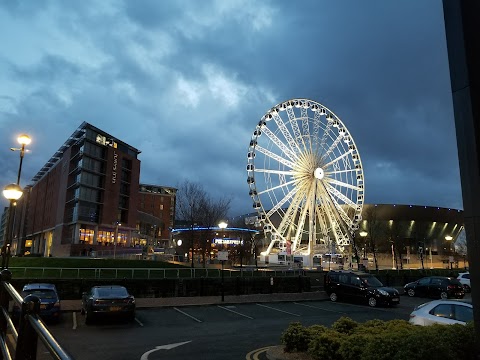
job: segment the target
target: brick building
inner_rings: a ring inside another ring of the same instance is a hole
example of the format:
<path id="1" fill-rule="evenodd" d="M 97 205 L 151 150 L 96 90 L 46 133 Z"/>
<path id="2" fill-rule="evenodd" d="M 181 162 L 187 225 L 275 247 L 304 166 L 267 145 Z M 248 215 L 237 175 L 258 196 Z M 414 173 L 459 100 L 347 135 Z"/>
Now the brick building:
<path id="1" fill-rule="evenodd" d="M 149 245 L 150 229 L 156 229 L 154 238 L 169 240 L 169 229 L 174 220 L 175 188 L 140 184 L 140 161 L 138 157 L 140 151 L 90 124 L 84 122 L 66 141 L 34 177 L 31 184 L 25 188 L 24 195 L 16 205 L 12 244 L 12 254 L 25 254 L 32 253 L 47 256 L 76 256 L 87 255 L 92 251 L 114 251 L 118 253 L 127 252 L 133 248 Z M 142 204 L 151 204 L 155 206 L 142 208 Z M 150 193 L 145 194 L 146 189 L 156 189 Z"/>

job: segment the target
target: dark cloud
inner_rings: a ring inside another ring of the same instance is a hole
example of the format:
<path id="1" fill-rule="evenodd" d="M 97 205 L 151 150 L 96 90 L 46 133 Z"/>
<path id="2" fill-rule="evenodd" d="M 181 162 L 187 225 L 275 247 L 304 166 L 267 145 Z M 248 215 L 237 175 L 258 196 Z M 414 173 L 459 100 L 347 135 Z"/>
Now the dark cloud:
<path id="1" fill-rule="evenodd" d="M 211 194 L 224 193 L 233 197 L 232 215 L 252 211 L 245 172 L 247 147 L 258 120 L 276 103 L 295 97 L 310 98 L 324 104 L 340 117 L 352 135 L 361 155 L 366 178 L 366 202 L 418 204 L 461 208 L 462 204 L 442 10 L 441 3 L 410 1 L 347 1 L 335 2 L 302 0 L 294 4 L 288 1 L 144 1 L 140 3 L 129 1 L 96 2 L 92 1 L 72 2 L 53 1 L 33 2 L 9 1 L 0 3 L 0 36 L 3 46 L 0 63 L 0 143 L 14 145 L 13 128 L 33 135 L 32 151 L 25 160 L 24 179 L 31 178 L 65 140 L 85 120 L 142 150 L 142 181 L 174 186 L 185 179 L 201 182 Z M 11 182 L 17 165 L 6 147 L 0 160 L 2 184 Z"/>

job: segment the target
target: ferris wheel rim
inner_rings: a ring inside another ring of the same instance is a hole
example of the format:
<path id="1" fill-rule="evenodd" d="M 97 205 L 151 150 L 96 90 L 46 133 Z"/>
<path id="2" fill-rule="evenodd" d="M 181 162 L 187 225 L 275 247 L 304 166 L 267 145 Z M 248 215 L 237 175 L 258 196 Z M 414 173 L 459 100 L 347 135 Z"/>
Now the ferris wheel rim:
<path id="1" fill-rule="evenodd" d="M 261 129 L 266 126 L 266 121 L 271 121 L 275 116 L 275 121 L 279 121 L 277 117 L 280 109 L 280 111 L 284 111 L 288 107 L 304 108 L 307 112 L 311 109 L 314 113 L 322 110 L 326 116 L 328 115 L 336 121 L 336 125 L 344 132 L 344 136 L 348 136 L 353 150 L 346 153 L 356 153 L 355 162 L 358 164 L 353 168 L 338 171 L 345 172 L 349 171 L 357 173 L 357 180 L 361 179 L 362 185 L 355 188 L 357 196 L 356 202 L 352 201 L 348 202 L 348 198 L 344 195 L 334 189 L 333 184 L 337 186 L 349 184 L 342 184 L 336 180 L 326 181 L 322 190 L 314 191 L 310 190 L 311 197 L 319 196 L 322 194 L 327 198 L 330 193 L 330 199 L 324 201 L 324 205 L 328 203 L 330 207 L 334 208 L 337 213 L 341 211 L 338 201 L 335 199 L 340 199 L 351 206 L 355 207 L 354 216 L 350 218 L 351 222 L 348 229 L 340 229 L 345 233 L 352 233 L 355 229 L 356 224 L 361 217 L 361 210 L 363 206 L 364 187 L 363 182 L 363 168 L 356 144 L 353 138 L 342 120 L 332 111 L 322 104 L 310 99 L 300 98 L 296 98 L 279 103 L 268 110 L 262 117 L 252 138 L 249 149 L 247 171 L 248 173 L 250 165 L 250 174 L 247 180 L 249 182 L 250 194 L 254 200 L 254 206 L 260 214 L 259 220 L 265 224 L 265 227 L 275 228 L 270 218 L 276 211 L 283 211 L 282 206 L 289 201 L 292 204 L 300 205 L 304 200 L 301 195 L 297 195 L 299 189 L 295 188 L 289 191 L 282 201 L 278 201 L 274 207 L 269 210 L 266 209 L 263 201 L 261 201 L 255 177 L 255 172 L 260 172 L 268 173 L 267 169 L 255 171 L 255 158 L 257 149 L 257 140 L 261 133 Z M 292 173 L 295 161 L 299 161 L 296 152 L 296 148 L 301 148 L 296 142 L 299 137 L 292 138 L 288 138 L 288 131 L 281 129 L 289 144 L 289 148 L 275 139 L 275 134 L 271 135 L 271 139 L 283 151 L 284 157 L 273 154 L 264 149 L 262 151 L 265 155 L 270 157 L 288 167 Z M 312 171 L 312 176 L 321 181 L 336 171 L 328 171 L 319 165 Z M 279 176 L 285 176 L 289 174 L 289 171 L 270 170 L 270 174 L 275 174 Z M 293 123 L 299 121 L 296 116 L 292 119 L 290 115 L 288 121 L 293 127 Z M 310 207 L 312 212 L 316 212 L 319 205 L 315 204 Z M 277 187 L 285 187 L 291 183 L 285 182 Z M 304 220 L 306 213 L 305 209 L 303 213 L 298 215 Z M 345 215 L 343 216 L 344 223 L 350 223 Z M 342 219 L 331 219 L 329 221 L 334 223 L 338 220 Z M 281 127 L 286 125 L 277 122 L 277 125 Z M 328 167 L 331 163 L 323 164 L 323 166 Z M 340 161 L 337 158 L 330 162 Z M 329 131 L 327 125 L 324 131 Z M 282 233 L 277 231 L 277 235 L 282 235 Z M 262 192 L 268 192 L 268 188 Z M 306 190 L 302 189 L 304 195 Z M 310 116 L 307 121 L 311 121 Z M 312 144 L 311 139 L 307 139 Z M 303 141 L 303 137 L 299 138 Z M 348 149 L 352 149 L 350 145 Z"/>

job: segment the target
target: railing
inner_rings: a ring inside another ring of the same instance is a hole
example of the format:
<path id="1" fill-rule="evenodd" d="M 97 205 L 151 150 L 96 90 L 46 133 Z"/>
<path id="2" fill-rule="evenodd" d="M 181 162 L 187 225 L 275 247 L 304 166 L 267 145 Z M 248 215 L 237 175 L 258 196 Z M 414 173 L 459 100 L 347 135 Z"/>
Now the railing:
<path id="1" fill-rule="evenodd" d="M 32 360 L 37 358 L 38 339 L 40 339 L 45 347 L 54 359 L 65 360 L 73 359 L 60 345 L 39 317 L 40 307 L 40 300 L 37 296 L 29 295 L 23 299 L 10 283 L 12 275 L 8 269 L 3 269 L 0 274 L 1 279 L 0 296 L 0 306 L 1 310 L 0 319 L 0 344 L 2 359 L 9 360 Z M 10 298 L 20 309 L 19 322 L 16 328 L 9 314 L 9 304 Z M 10 334 L 11 338 L 7 339 Z"/>
<path id="2" fill-rule="evenodd" d="M 153 279 L 192 278 L 211 277 L 209 278 L 221 277 L 222 273 L 222 269 L 210 268 L 58 268 L 50 267 L 46 268 L 40 267 L 10 267 L 9 269 L 15 278 L 70 279 Z M 266 270 L 258 270 L 254 268 L 246 268 L 242 269 L 227 269 L 223 270 L 224 276 L 231 277 L 260 277 L 283 276 L 297 276 L 303 274 L 303 269 L 298 269 L 288 270 L 284 269 Z"/>

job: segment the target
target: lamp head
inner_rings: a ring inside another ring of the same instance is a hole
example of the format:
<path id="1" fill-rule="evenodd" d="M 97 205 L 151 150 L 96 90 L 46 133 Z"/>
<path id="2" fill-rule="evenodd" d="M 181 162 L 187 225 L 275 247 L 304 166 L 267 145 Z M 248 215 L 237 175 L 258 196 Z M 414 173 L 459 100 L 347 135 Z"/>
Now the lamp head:
<path id="1" fill-rule="evenodd" d="M 365 231 L 362 231 L 358 234 L 362 237 L 365 237 L 369 234 Z"/>
<path id="2" fill-rule="evenodd" d="M 18 142 L 22 145 L 29 145 L 31 143 L 31 139 L 28 135 L 24 134 L 22 134 L 17 138 Z"/>
<path id="3" fill-rule="evenodd" d="M 220 229 L 224 229 L 227 228 L 228 224 L 225 222 L 223 221 L 219 223 L 218 226 Z"/>
<path id="4" fill-rule="evenodd" d="M 11 200 L 18 200 L 23 194 L 22 188 L 17 184 L 8 184 L 3 190 L 3 194 L 6 199 Z"/>

